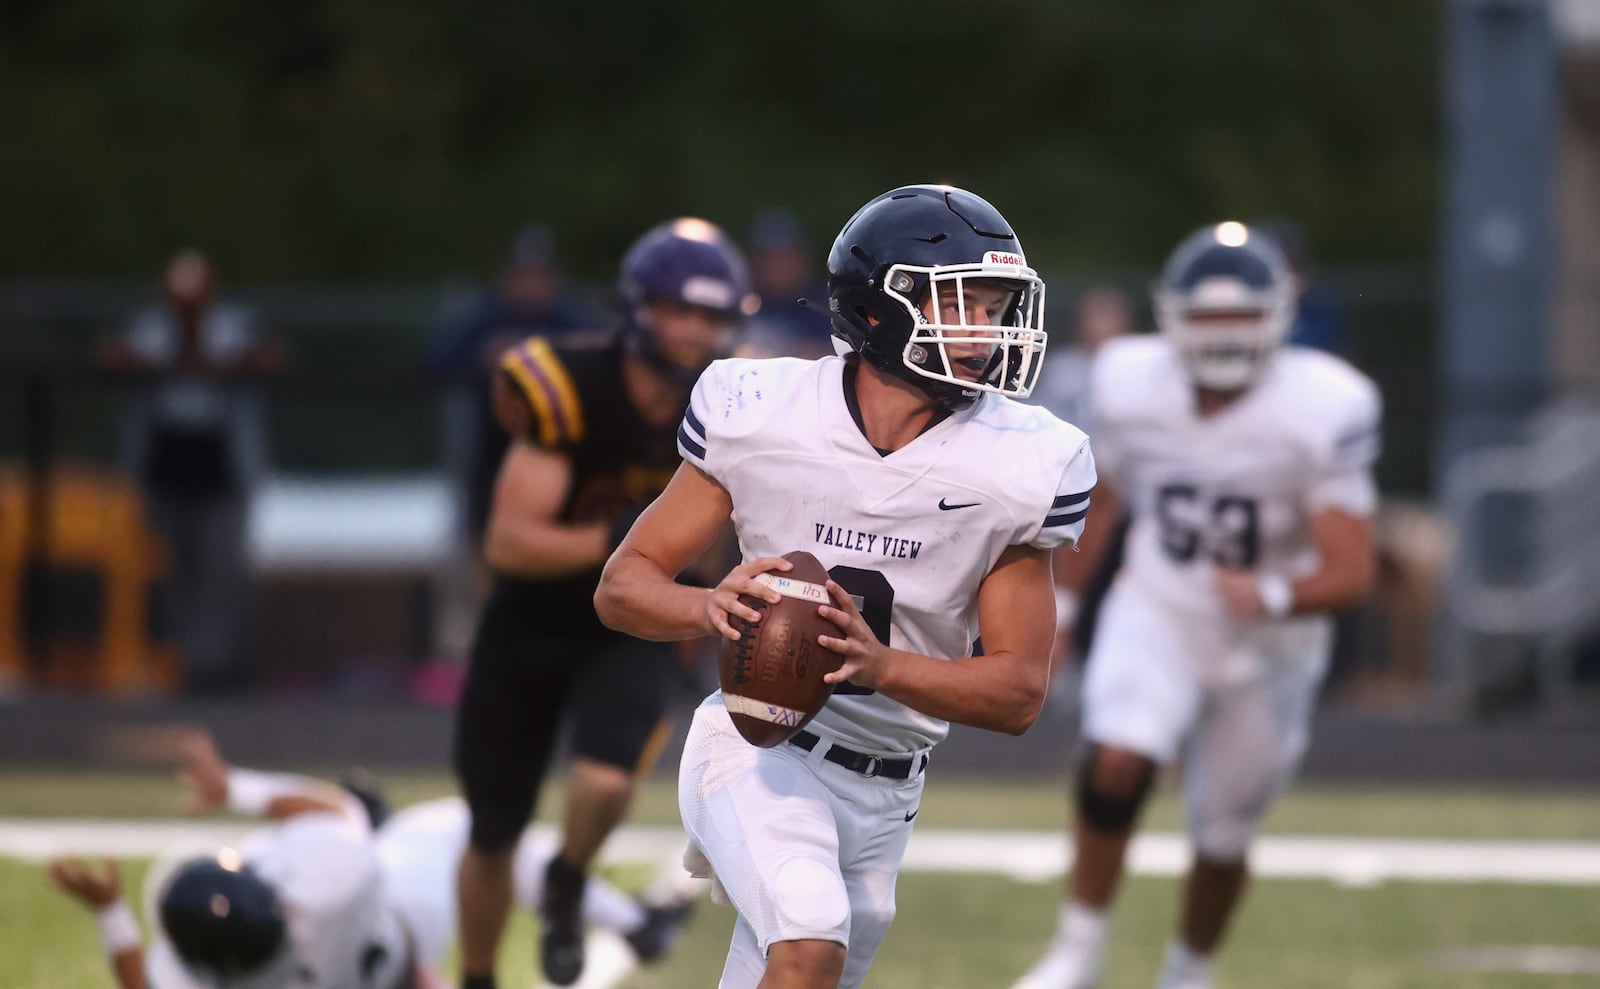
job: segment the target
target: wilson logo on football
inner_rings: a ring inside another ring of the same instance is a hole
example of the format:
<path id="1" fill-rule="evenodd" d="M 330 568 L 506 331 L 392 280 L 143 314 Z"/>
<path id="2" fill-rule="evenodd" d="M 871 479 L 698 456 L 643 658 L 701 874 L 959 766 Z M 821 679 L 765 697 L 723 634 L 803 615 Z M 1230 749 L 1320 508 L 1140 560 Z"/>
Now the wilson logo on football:
<path id="1" fill-rule="evenodd" d="M 991 251 L 986 254 L 984 263 L 1022 266 L 1026 265 L 1025 258 L 1018 254 L 1006 252 Z"/>

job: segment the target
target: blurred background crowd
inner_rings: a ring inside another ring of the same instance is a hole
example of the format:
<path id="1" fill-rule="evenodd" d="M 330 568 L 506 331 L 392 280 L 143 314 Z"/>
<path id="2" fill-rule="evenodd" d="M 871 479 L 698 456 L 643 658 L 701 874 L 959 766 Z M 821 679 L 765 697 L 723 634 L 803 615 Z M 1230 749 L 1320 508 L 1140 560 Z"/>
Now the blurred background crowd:
<path id="1" fill-rule="evenodd" d="M 1031 5 L 1019 25 L 970 38 L 966 5 L 726 4 L 457 6 L 336 0 L 275 4 L 8 3 L 0 17 L 0 104 L 6 124 L 0 195 L 10 235 L 0 241 L 0 694 L 9 704 L 38 699 L 318 698 L 449 707 L 485 585 L 479 539 L 504 438 L 489 411 L 486 370 L 522 336 L 604 328 L 622 248 L 648 226 L 674 215 L 704 215 L 741 240 L 761 299 L 742 343 L 747 353 L 829 354 L 827 321 L 795 300 L 823 298 L 821 266 L 838 217 L 871 194 L 905 182 L 950 181 L 982 193 L 1012 218 L 1049 286 L 1050 351 L 1036 400 L 1075 420 L 1089 358 L 1107 337 L 1151 330 L 1147 283 L 1177 236 L 1227 217 L 1261 224 L 1292 258 L 1303 289 L 1293 342 L 1338 352 L 1377 379 L 1386 401 L 1380 592 L 1345 622 L 1326 703 L 1407 718 L 1593 720 L 1600 707 L 1600 409 L 1600 5 L 1582 0 L 1383 0 L 1265 7 L 1239 0 L 1147 10 L 1135 5 Z"/>

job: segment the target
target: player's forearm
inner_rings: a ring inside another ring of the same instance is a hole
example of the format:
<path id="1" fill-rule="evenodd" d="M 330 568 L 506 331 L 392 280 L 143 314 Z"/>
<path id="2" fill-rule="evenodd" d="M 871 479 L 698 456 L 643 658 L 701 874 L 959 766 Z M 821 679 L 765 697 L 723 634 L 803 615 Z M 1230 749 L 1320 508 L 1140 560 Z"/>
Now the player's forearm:
<path id="1" fill-rule="evenodd" d="M 612 629 L 649 641 L 675 641 L 700 637 L 714 633 L 707 611 L 707 600 L 712 590 L 679 584 L 646 558 L 624 548 L 611 558 L 602 574 L 594 599 L 595 610 L 603 624 Z"/>
<path id="2" fill-rule="evenodd" d="M 1358 605 L 1370 595 L 1376 578 L 1375 562 L 1369 557 L 1362 557 L 1346 561 L 1335 567 L 1325 567 L 1314 575 L 1291 583 L 1292 601 L 1289 614 L 1313 614 L 1344 610 Z"/>
<path id="3" fill-rule="evenodd" d="M 240 767 L 229 767 L 227 774 L 227 807 L 235 813 L 280 820 L 306 813 L 338 813 L 354 817 L 361 812 L 356 802 L 342 791 L 319 780 L 293 774 L 261 772 Z"/>
<path id="4" fill-rule="evenodd" d="M 120 989 L 146 989 L 143 950 L 137 947 L 118 954 L 109 959 Z"/>
<path id="5" fill-rule="evenodd" d="M 493 518 L 486 535 L 484 548 L 486 561 L 497 573 L 529 579 L 556 579 L 591 571 L 604 563 L 611 547 L 611 527 L 599 522 L 580 525 L 557 525 L 540 521 L 523 521 L 512 518 Z"/>
<path id="6" fill-rule="evenodd" d="M 1316 572 L 1293 583 L 1289 614 L 1310 614 L 1341 610 L 1355 606 L 1370 595 L 1376 580 L 1376 567 L 1371 518 L 1329 509 L 1313 514 L 1311 521 L 1312 535 L 1321 564 Z"/>
<path id="7" fill-rule="evenodd" d="M 951 722 L 1019 736 L 1029 728 L 1041 711 L 1048 684 L 1048 654 L 1028 659 L 1006 650 L 960 660 L 947 661 L 895 650 L 895 662 L 887 665 L 883 680 L 875 686 L 878 691 L 922 713 Z"/>
<path id="8" fill-rule="evenodd" d="M 119 898 L 95 911 L 95 917 L 103 950 L 120 989 L 146 989 L 144 957 L 137 920 L 126 900 Z"/>

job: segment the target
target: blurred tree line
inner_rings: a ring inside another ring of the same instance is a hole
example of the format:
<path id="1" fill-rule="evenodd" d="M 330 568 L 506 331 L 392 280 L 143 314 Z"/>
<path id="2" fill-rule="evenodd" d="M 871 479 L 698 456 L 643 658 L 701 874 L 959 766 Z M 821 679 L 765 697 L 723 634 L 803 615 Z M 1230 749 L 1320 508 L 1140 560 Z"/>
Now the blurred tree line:
<path id="1" fill-rule="evenodd" d="M 852 209 L 873 194 L 900 183 L 946 179 L 990 197 L 1023 231 L 1030 255 L 1043 269 L 1153 266 L 1192 225 L 1222 216 L 1288 215 L 1304 223 L 1325 263 L 1424 262 L 1431 254 L 1438 195 L 1438 0 L 1080 4 L 1025 0 L 994 4 L 845 2 L 727 4 L 716 0 L 593 3 L 375 0 L 10 0 L 0 6 L 0 211 L 11 235 L 0 239 L 0 277 L 152 277 L 172 249 L 189 243 L 210 249 L 233 280 L 399 281 L 435 278 L 491 266 L 515 226 L 537 217 L 558 229 L 564 261 L 578 278 L 609 279 L 618 251 L 645 225 L 678 213 L 703 214 L 740 232 L 756 209 L 779 202 L 797 209 L 822 247 Z"/>

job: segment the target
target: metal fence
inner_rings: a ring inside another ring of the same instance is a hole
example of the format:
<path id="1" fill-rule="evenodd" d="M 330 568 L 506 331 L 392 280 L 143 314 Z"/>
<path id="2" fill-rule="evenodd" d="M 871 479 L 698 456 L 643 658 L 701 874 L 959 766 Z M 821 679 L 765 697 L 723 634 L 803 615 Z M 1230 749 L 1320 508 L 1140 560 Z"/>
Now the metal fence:
<path id="1" fill-rule="evenodd" d="M 1559 709 L 1581 699 L 1600 682 L 1600 457 L 1600 404 L 1591 398 L 1569 398 L 1552 403 L 1530 420 L 1518 441 L 1472 451 L 1454 459 L 1443 479 L 1443 497 L 1447 512 L 1462 534 L 1446 586 L 1447 615 L 1457 682 L 1477 704 L 1494 704 L 1496 696 L 1513 690 L 1513 699 Z"/>

